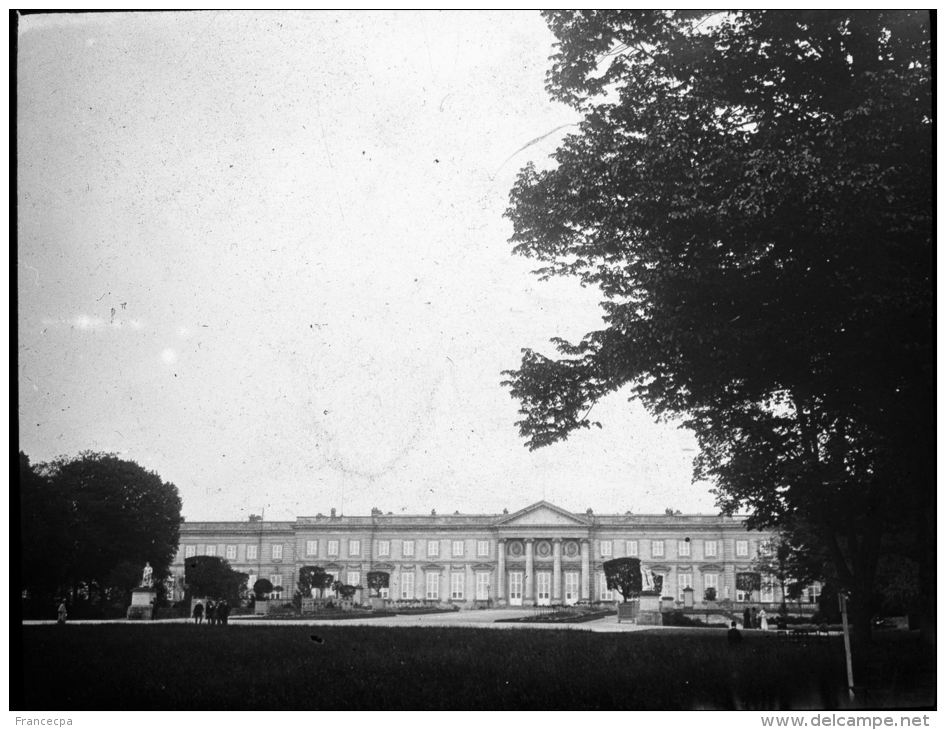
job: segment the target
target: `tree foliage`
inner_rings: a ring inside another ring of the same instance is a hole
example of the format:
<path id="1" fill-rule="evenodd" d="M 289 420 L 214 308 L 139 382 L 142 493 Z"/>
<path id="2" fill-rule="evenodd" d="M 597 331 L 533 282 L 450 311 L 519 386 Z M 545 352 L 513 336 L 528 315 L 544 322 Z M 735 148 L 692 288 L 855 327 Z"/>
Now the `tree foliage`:
<path id="1" fill-rule="evenodd" d="M 389 587 L 390 579 L 390 573 L 383 571 L 369 571 L 367 575 L 367 585 L 375 594 L 381 590 Z"/>
<path id="2" fill-rule="evenodd" d="M 304 566 L 299 570 L 298 589 L 303 596 L 309 597 L 313 589 L 319 590 L 321 594 L 326 589 L 331 587 L 334 579 L 331 574 L 325 572 L 325 570 L 319 566 Z"/>
<path id="3" fill-rule="evenodd" d="M 630 598 L 639 596 L 642 590 L 642 577 L 640 559 L 633 557 L 627 557 L 608 560 L 603 563 L 608 589 L 613 590 L 619 590 L 625 602 Z"/>
<path id="4" fill-rule="evenodd" d="M 23 540 L 23 589 L 44 594 L 69 592 L 102 602 L 113 600 L 137 585 L 145 563 L 151 563 L 156 589 L 161 593 L 178 545 L 181 503 L 177 488 L 134 462 L 109 454 L 85 452 L 74 458 L 64 457 L 33 468 L 25 454 L 20 455 L 20 497 Z"/>
<path id="5" fill-rule="evenodd" d="M 541 262 L 540 277 L 566 275 L 601 289 L 605 327 L 573 343 L 555 338 L 556 358 L 525 349 L 520 367 L 505 381 L 521 404 L 520 430 L 530 448 L 548 445 L 592 424 L 588 414 L 598 399 L 626 387 L 657 417 L 682 417 L 700 441 L 695 476 L 715 480 L 719 505 L 729 513 L 749 508 L 752 528 L 801 519 L 814 529 L 842 582 L 860 601 L 862 627 L 885 531 L 908 529 L 928 582 L 936 581 L 932 569 L 934 447 L 932 437 L 932 125 L 929 14 L 909 11 L 608 11 L 546 12 L 559 43 L 548 78 L 549 92 L 585 115 L 576 133 L 567 136 L 545 171 L 530 164 L 521 172 L 511 194 L 514 252 Z"/>
<path id="6" fill-rule="evenodd" d="M 188 557 L 185 562 L 185 584 L 191 596 L 211 598 L 215 600 L 226 599 L 232 603 L 236 603 L 245 597 L 248 574 L 234 570 L 226 559 L 218 556 L 205 556 Z"/>
<path id="7" fill-rule="evenodd" d="M 262 578 L 256 580 L 252 588 L 254 594 L 257 599 L 262 599 L 269 593 L 273 592 L 274 586 L 268 579 Z"/>

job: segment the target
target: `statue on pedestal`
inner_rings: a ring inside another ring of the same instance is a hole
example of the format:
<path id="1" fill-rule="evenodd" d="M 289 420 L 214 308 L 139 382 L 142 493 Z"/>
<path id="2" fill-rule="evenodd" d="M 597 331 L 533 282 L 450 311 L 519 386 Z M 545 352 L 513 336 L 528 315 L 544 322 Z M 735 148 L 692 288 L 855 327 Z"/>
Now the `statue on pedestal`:
<path id="1" fill-rule="evenodd" d="M 655 586 L 653 578 L 653 572 L 642 567 L 641 568 L 641 579 L 642 591 L 649 591 L 651 592 L 655 591 Z"/>
<path id="2" fill-rule="evenodd" d="M 141 587 L 149 588 L 153 588 L 153 569 L 147 561 L 143 571 L 141 583 Z"/>

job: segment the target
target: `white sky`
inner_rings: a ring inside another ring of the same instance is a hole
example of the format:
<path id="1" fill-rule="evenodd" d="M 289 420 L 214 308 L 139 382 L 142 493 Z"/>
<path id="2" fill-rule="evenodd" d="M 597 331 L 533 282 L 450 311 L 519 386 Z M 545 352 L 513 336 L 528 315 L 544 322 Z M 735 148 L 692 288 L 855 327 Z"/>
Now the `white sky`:
<path id="1" fill-rule="evenodd" d="M 295 13 L 225 12 L 26 17 L 21 20 L 18 67 L 18 290 L 20 447 L 36 462 L 87 449 L 117 452 L 178 485 L 188 519 L 244 519 L 252 511 L 279 520 L 338 508 L 347 514 L 366 514 L 373 506 L 395 512 L 511 512 L 543 497 L 568 509 L 606 512 L 715 511 L 707 485 L 690 484 L 694 438 L 671 424 L 658 425 L 623 393 L 597 405 L 592 414 L 605 426 L 530 454 L 514 427 L 518 405 L 500 385 L 502 370 L 517 367 L 522 346 L 550 353 L 549 337 L 575 338 L 601 325 L 596 295 L 570 279 L 543 284 L 528 273 L 536 263 L 511 256 L 511 224 L 502 218 L 516 171 L 530 159 L 544 165 L 567 128 L 514 155 L 527 142 L 578 119 L 572 110 L 549 101 L 543 85 L 553 39 L 537 12 L 347 12 Z"/>

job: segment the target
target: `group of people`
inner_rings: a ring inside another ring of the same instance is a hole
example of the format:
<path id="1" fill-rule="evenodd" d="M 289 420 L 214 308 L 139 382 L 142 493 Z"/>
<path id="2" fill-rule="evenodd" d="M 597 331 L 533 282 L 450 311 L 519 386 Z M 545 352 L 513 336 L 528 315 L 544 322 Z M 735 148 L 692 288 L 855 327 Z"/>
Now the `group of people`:
<path id="1" fill-rule="evenodd" d="M 224 625 L 228 624 L 228 619 L 230 611 L 230 606 L 226 600 L 222 600 L 215 604 L 213 600 L 208 600 L 205 607 L 202 603 L 198 602 L 193 609 L 193 616 L 195 624 L 202 624 L 205 617 L 209 625 L 221 624 Z"/>
<path id="2" fill-rule="evenodd" d="M 746 607 L 743 612 L 743 629 L 760 629 L 763 631 L 768 631 L 768 616 L 764 609 L 759 609 L 755 607 L 750 608 Z"/>

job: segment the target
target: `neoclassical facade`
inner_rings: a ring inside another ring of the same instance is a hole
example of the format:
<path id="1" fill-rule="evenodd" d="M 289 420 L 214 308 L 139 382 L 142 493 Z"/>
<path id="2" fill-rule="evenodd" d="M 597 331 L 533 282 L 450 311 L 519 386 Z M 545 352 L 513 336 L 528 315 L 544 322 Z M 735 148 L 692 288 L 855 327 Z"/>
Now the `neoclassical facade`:
<path id="1" fill-rule="evenodd" d="M 185 559 L 193 555 L 216 555 L 226 558 L 233 568 L 248 574 L 250 586 L 259 578 L 268 578 L 288 598 L 293 595 L 300 567 L 316 564 L 349 585 L 364 585 L 368 571 L 385 571 L 391 576 L 387 596 L 390 600 L 453 603 L 462 607 L 551 605 L 616 601 L 621 597 L 607 588 L 602 563 L 615 557 L 638 556 L 644 567 L 663 577 L 663 595 L 682 602 L 686 588 L 692 588 L 695 605 L 700 606 L 711 587 L 719 600 L 773 602 L 780 600 L 777 587 L 747 593 L 737 590 L 736 575 L 753 570 L 752 562 L 771 535 L 746 531 L 742 518 L 701 515 L 656 515 L 573 513 L 543 500 L 511 514 L 396 515 L 375 510 L 368 516 L 315 515 L 286 522 L 185 522 L 181 527 L 179 551 L 172 566 L 175 599 L 181 596 Z"/>

